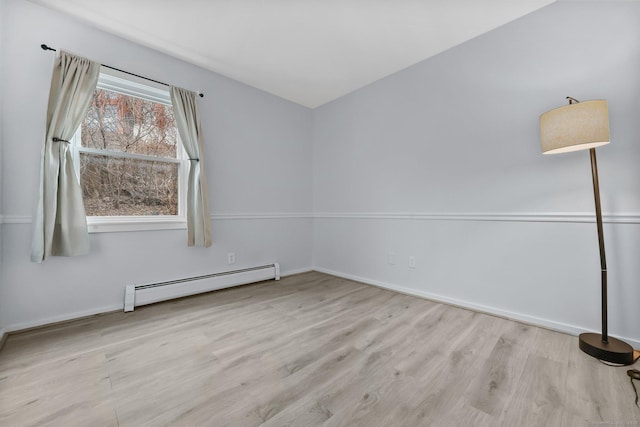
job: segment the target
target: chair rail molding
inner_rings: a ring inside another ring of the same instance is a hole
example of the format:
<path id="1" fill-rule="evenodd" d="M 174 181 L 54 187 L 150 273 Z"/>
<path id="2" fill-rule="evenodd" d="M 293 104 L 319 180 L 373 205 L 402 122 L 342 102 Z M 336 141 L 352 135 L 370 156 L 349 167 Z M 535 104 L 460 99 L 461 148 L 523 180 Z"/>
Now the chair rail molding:
<path id="1" fill-rule="evenodd" d="M 595 214 L 583 212 L 486 212 L 467 213 L 463 212 L 323 212 L 258 212 L 254 213 L 218 213 L 210 215 L 211 220 L 255 220 L 278 219 L 348 219 L 403 220 L 448 221 L 483 221 L 506 222 L 560 222 L 583 223 L 595 223 Z M 640 212 L 629 212 L 625 213 L 603 213 L 603 222 L 617 224 L 640 224 Z M 31 215 L 0 215 L 0 224 L 29 224 L 33 221 Z"/>
<path id="2" fill-rule="evenodd" d="M 254 213 L 219 213 L 211 214 L 211 220 L 242 220 L 265 219 L 313 219 L 315 215 L 311 212 L 258 212 Z"/>
<path id="3" fill-rule="evenodd" d="M 415 220 L 438 221 L 483 221 L 506 222 L 561 222 L 584 223 L 595 223 L 595 214 L 580 212 L 538 212 L 534 213 L 518 212 L 478 212 L 474 213 L 458 212 L 444 212 L 440 213 L 420 212 L 323 212 L 314 213 L 314 218 L 319 219 L 363 219 L 386 220 Z M 603 221 L 607 223 L 634 224 L 640 224 L 640 213 L 603 213 Z"/>
<path id="4" fill-rule="evenodd" d="M 32 223 L 32 216 L 28 215 L 0 215 L 0 223 L 3 224 L 28 224 Z"/>

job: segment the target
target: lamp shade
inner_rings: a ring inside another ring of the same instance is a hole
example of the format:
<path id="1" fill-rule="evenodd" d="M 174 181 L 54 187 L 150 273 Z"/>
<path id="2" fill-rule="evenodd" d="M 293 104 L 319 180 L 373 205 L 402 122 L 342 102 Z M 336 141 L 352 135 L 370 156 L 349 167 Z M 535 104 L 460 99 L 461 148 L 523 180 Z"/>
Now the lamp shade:
<path id="1" fill-rule="evenodd" d="M 540 135 L 543 154 L 551 154 L 568 152 L 598 147 L 610 143 L 610 138 L 607 101 L 603 100 L 592 100 L 568 105 L 548 111 L 540 116 Z"/>

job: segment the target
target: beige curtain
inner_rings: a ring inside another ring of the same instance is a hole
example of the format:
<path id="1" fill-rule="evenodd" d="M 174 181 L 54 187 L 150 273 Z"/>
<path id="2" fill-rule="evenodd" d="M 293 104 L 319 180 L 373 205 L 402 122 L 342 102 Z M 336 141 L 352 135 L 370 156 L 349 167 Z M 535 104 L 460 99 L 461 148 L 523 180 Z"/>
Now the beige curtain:
<path id="1" fill-rule="evenodd" d="M 35 262 L 42 262 L 50 256 L 74 256 L 89 253 L 89 239 L 81 189 L 74 169 L 72 153 L 68 143 L 86 115 L 96 86 L 100 70 L 100 64 L 60 50 L 53 69 L 46 122 L 46 135 L 42 152 L 40 194 L 38 208 L 36 216 L 31 259 Z"/>
<path id="2" fill-rule="evenodd" d="M 201 127 L 195 93 L 171 85 L 170 92 L 178 129 L 184 147 L 189 157 L 190 166 L 188 179 L 187 210 L 188 246 L 200 246 L 207 247 L 211 246 L 211 224 L 209 210 L 207 185 L 203 159 L 203 144 Z"/>

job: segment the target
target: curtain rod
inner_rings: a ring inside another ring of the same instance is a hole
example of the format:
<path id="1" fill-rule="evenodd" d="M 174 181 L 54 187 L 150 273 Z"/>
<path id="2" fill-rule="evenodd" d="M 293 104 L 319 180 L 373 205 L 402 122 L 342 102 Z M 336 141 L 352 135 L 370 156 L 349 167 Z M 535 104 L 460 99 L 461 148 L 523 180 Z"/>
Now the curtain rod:
<path id="1" fill-rule="evenodd" d="M 100 64 L 101 66 L 117 71 L 130 75 L 147 80 L 153 82 L 166 86 L 171 86 L 169 84 L 149 78 L 133 73 L 104 64 Z M 57 51 L 56 49 L 52 48 L 45 44 L 41 44 L 40 47 L 45 51 L 49 50 L 53 51 Z M 197 92 L 197 93 L 200 97 L 204 97 L 204 93 Z"/>

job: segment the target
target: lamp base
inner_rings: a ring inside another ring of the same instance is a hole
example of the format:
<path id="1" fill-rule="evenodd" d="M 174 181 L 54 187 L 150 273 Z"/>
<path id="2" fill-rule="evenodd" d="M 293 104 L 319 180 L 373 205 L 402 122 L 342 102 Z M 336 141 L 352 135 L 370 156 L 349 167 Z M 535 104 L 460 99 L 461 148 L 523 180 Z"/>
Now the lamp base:
<path id="1" fill-rule="evenodd" d="M 603 342 L 601 334 L 593 333 L 583 333 L 579 335 L 579 348 L 584 352 L 597 359 L 614 364 L 629 365 L 633 364 L 637 359 L 634 355 L 634 350 L 629 344 L 615 338 L 608 337 L 608 342 Z"/>

